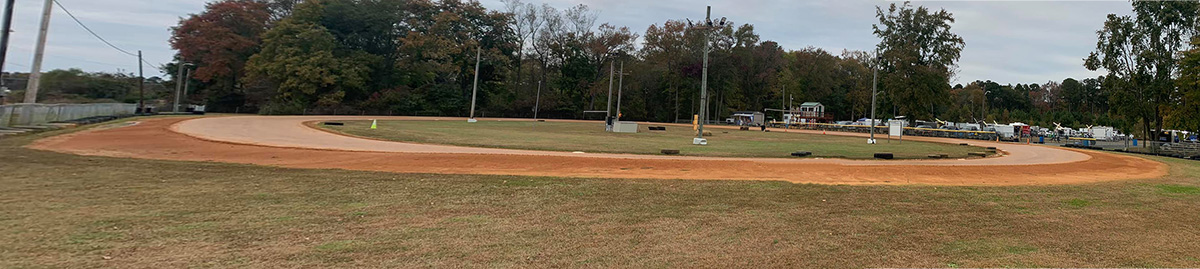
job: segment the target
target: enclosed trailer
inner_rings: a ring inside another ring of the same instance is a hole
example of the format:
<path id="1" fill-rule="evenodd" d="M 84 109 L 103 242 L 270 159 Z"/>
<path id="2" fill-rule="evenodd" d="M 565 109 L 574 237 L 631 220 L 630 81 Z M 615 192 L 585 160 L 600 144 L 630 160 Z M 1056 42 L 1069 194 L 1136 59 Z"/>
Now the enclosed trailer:
<path id="1" fill-rule="evenodd" d="M 1114 127 L 1104 126 L 1098 126 L 1090 128 L 1089 132 L 1092 138 L 1099 140 L 1112 140 L 1119 135 Z"/>
<path id="2" fill-rule="evenodd" d="M 763 112 L 745 111 L 733 113 L 732 118 L 735 125 L 744 126 L 763 126 L 765 122 L 765 115 Z"/>

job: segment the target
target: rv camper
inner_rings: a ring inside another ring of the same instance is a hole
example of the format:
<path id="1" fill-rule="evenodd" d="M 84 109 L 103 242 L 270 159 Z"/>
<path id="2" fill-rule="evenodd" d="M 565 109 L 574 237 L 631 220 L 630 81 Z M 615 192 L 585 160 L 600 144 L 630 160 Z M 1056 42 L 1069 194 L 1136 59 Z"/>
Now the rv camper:
<path id="1" fill-rule="evenodd" d="M 740 126 L 763 126 L 765 122 L 765 114 L 761 112 L 747 111 L 740 111 L 742 112 L 737 112 L 732 115 L 733 124 Z"/>

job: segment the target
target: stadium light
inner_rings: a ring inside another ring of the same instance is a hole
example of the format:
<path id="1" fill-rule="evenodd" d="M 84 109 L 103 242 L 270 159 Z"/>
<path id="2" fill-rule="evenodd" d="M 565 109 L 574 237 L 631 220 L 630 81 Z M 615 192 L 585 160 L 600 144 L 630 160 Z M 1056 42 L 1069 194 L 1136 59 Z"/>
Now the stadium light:
<path id="1" fill-rule="evenodd" d="M 178 68 L 177 72 L 176 81 L 176 88 L 174 102 L 172 112 L 178 113 L 180 106 L 180 100 L 181 94 L 185 89 L 183 83 L 180 81 L 187 81 L 184 74 L 184 70 L 191 66 L 196 66 L 191 63 L 183 62 Z"/>
<path id="2" fill-rule="evenodd" d="M 479 75 L 479 71 L 481 60 L 481 46 L 477 46 L 477 61 L 475 66 L 475 70 L 471 103 L 470 114 L 468 119 L 468 123 L 473 123 L 477 122 L 474 115 L 475 110 L 476 106 L 476 101 L 478 86 Z"/>
<path id="3" fill-rule="evenodd" d="M 882 57 L 877 50 L 875 61 L 876 59 L 875 65 L 873 69 L 872 100 L 870 124 L 870 137 L 867 144 L 876 144 L 875 134 L 876 124 L 876 100 L 878 92 L 877 88 L 878 80 L 878 70 L 880 67 L 880 63 L 882 63 Z"/>
<path id="4" fill-rule="evenodd" d="M 711 51 L 711 32 L 715 30 L 732 24 L 732 22 L 723 17 L 718 22 L 711 19 L 711 6 L 708 6 L 707 9 L 705 23 L 700 26 L 693 25 L 689 18 L 688 23 L 690 28 L 701 30 L 704 34 L 705 45 L 703 53 L 703 63 L 702 84 L 700 106 L 700 111 L 698 117 L 697 137 L 693 140 L 693 144 L 699 145 L 708 144 L 703 137 L 704 129 L 704 121 L 707 120 L 707 84 L 709 64 L 709 54 Z"/>

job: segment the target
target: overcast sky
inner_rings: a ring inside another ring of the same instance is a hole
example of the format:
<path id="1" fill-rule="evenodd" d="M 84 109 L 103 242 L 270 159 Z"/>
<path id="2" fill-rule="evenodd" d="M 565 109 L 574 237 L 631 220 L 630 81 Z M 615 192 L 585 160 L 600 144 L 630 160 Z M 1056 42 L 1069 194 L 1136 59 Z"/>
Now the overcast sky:
<path id="1" fill-rule="evenodd" d="M 1081 78 L 1101 75 L 1082 68 L 1082 60 L 1096 45 L 1095 31 L 1101 27 L 1107 13 L 1130 14 L 1130 3 L 1126 1 L 914 1 L 914 5 L 947 9 L 957 18 L 951 29 L 965 39 L 966 47 L 959 62 L 960 72 L 954 83 L 965 83 L 976 80 L 992 80 L 1003 83 L 1043 83 L 1068 77 Z M 684 0 L 545 0 L 561 10 L 581 2 L 600 12 L 598 22 L 627 26 L 641 34 L 650 24 L 659 24 L 670 19 L 703 19 L 705 5 L 712 5 L 714 17 L 725 17 L 736 22 L 753 24 L 763 40 L 773 40 L 790 50 L 813 46 L 838 54 L 844 49 L 871 50 L 878 41 L 871 32 L 876 6 L 885 6 L 895 2 L 872 0 L 815 0 L 805 1 L 771 0 L 704 1 Z M 168 63 L 174 53 L 168 43 L 170 27 L 176 25 L 180 18 L 203 10 L 206 0 L 58 0 L 87 25 L 117 46 L 132 51 L 143 50 L 148 63 Z M 44 69 L 79 68 L 89 71 L 137 72 L 137 60 L 109 47 L 92 37 L 61 10 L 54 7 Z M 11 44 L 5 71 L 29 72 L 43 0 L 17 0 Z M 497 0 L 483 0 L 482 4 L 491 9 L 501 10 L 502 4 Z M 158 68 L 147 66 L 147 76 L 159 75 Z"/>

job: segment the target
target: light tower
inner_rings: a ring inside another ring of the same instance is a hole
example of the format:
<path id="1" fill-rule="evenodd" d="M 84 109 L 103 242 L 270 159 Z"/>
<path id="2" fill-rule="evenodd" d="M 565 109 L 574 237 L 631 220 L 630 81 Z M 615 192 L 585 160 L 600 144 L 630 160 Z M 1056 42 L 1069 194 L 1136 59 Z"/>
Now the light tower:
<path id="1" fill-rule="evenodd" d="M 732 24 L 732 22 L 727 22 L 724 17 L 717 21 L 712 20 L 711 15 L 711 6 L 707 6 L 706 20 L 701 25 L 694 25 L 690 20 L 688 21 L 689 27 L 703 32 L 705 45 L 703 52 L 703 63 L 702 82 L 700 106 L 700 111 L 698 117 L 698 128 L 697 137 L 693 140 L 693 144 L 700 145 L 704 145 L 708 142 L 703 138 L 704 128 L 704 121 L 708 118 L 706 117 L 707 99 L 707 83 L 709 64 L 709 54 L 711 51 L 711 33 L 716 30 L 723 28 L 728 25 Z"/>

